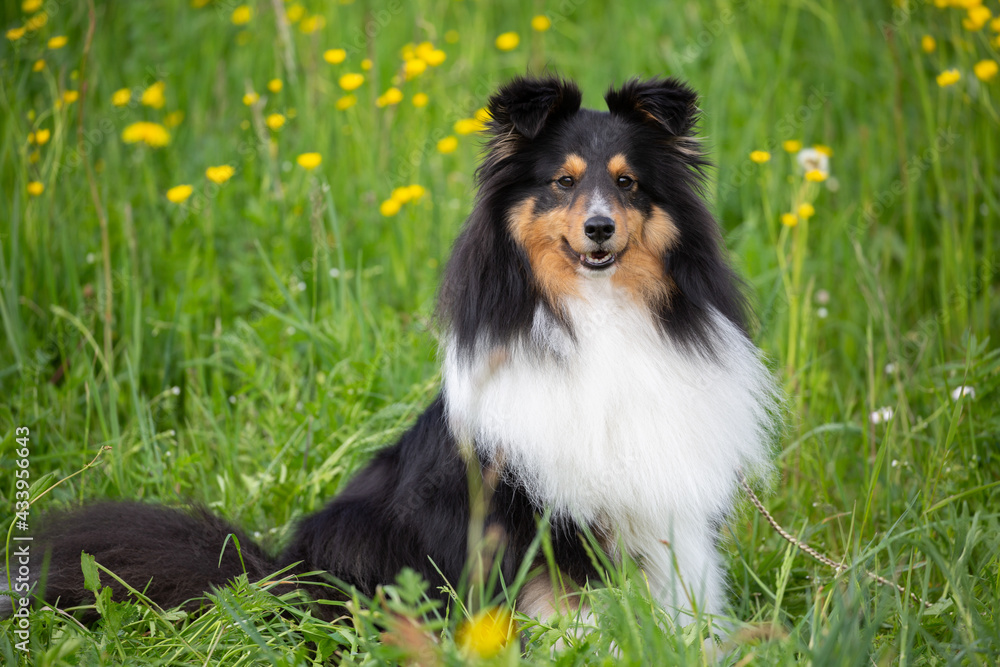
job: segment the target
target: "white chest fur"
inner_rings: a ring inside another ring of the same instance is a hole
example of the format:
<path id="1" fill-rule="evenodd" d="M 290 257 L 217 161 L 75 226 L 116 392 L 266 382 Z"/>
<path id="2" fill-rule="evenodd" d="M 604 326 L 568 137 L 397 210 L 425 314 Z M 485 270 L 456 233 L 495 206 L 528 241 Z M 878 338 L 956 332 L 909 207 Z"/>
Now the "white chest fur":
<path id="1" fill-rule="evenodd" d="M 688 589 L 711 611 L 718 611 L 722 594 L 712 527 L 731 510 L 740 468 L 751 475 L 767 470 L 776 392 L 757 349 L 729 322 L 714 312 L 715 359 L 674 344 L 663 336 L 646 310 L 606 280 L 588 281 L 586 295 L 565 305 L 575 334 L 572 338 L 541 309 L 536 314 L 531 341 L 504 351 L 461 358 L 452 346 L 445 347 L 444 392 L 450 425 L 460 441 L 475 442 L 478 452 L 505 462 L 538 503 L 585 523 L 609 524 L 630 554 L 643 562 L 658 597 L 669 606 L 690 607 L 672 572 L 677 565 Z"/>

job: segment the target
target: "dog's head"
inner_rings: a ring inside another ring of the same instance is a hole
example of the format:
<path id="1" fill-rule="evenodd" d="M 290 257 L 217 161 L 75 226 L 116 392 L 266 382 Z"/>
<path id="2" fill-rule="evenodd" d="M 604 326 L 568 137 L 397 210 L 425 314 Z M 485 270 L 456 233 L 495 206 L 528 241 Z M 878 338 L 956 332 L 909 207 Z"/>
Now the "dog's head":
<path id="1" fill-rule="evenodd" d="M 442 293 L 442 309 L 461 346 L 469 346 L 485 337 L 499 344 L 527 330 L 539 302 L 559 318 L 564 300 L 581 294 L 592 280 L 609 280 L 654 314 L 666 332 L 685 342 L 708 346 L 703 324 L 711 307 L 743 327 L 743 307 L 736 279 L 723 258 L 718 227 L 699 196 L 706 162 L 693 135 L 697 119 L 696 94 L 674 78 L 632 81 L 606 92 L 607 112 L 581 109 L 581 93 L 574 83 L 552 78 L 518 78 L 505 85 L 490 99 L 487 153 L 477 173 L 480 188 L 478 202 L 456 247 Z"/>

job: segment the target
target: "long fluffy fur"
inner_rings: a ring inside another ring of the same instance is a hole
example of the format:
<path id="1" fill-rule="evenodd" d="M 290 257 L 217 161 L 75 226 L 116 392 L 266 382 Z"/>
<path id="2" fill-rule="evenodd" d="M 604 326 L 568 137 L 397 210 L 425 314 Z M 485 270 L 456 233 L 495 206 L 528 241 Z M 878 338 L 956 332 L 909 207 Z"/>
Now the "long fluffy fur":
<path id="1" fill-rule="evenodd" d="M 739 282 L 726 260 L 718 226 L 701 197 L 706 162 L 693 135 L 697 120 L 696 94 L 677 80 L 632 81 L 607 93 L 608 113 L 580 109 L 581 93 L 574 84 L 551 77 L 514 79 L 491 97 L 488 151 L 478 171 L 479 193 L 474 210 L 457 242 L 441 289 L 438 312 L 442 325 L 443 391 L 399 442 L 382 452 L 325 508 L 301 521 L 287 550 L 273 559 L 241 535 L 246 572 L 254 579 L 289 565 L 297 572 L 324 571 L 370 595 L 406 566 L 417 570 L 437 588 L 462 579 L 470 513 L 467 465 L 479 466 L 491 488 L 486 528 L 503 537 L 501 571 L 511 582 L 535 537 L 539 518 L 548 512 L 557 565 L 568 578 L 582 585 L 598 575 L 580 533 L 593 532 L 613 560 L 624 550 L 645 568 L 658 601 L 675 611 L 722 611 L 725 585 L 716 545 L 718 529 L 734 506 L 739 472 L 766 474 L 778 396 L 769 372 L 747 334 L 746 309 Z M 230 546 L 217 567 L 225 536 L 237 530 L 201 511 L 190 513 L 130 503 L 102 503 L 55 517 L 42 537 L 52 557 L 44 598 L 70 605 L 86 604 L 78 555 L 84 550 L 164 606 L 183 604 L 230 580 L 243 569 Z M 611 279 L 618 267 L 602 272 L 580 269 L 566 296 L 542 289 L 537 266 L 512 232 L 514 210 L 554 210 L 548 200 L 561 195 L 551 176 L 570 152 L 601 162 L 617 151 L 635 166 L 639 187 L 626 196 L 612 189 L 593 196 L 600 203 L 617 197 L 632 215 L 669 224 L 676 238 L 654 262 L 664 284 L 639 296 Z M 560 604 L 534 584 L 524 602 L 529 612 L 554 611 Z"/>

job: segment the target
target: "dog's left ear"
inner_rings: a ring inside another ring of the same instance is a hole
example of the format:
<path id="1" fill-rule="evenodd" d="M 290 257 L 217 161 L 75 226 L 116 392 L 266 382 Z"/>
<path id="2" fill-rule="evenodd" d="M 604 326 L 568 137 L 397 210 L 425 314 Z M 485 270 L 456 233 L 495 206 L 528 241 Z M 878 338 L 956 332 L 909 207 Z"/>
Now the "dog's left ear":
<path id="1" fill-rule="evenodd" d="M 496 136 L 507 136 L 513 131 L 530 140 L 538 136 L 544 126 L 557 118 L 571 115 L 580 109 L 582 98 L 580 90 L 574 83 L 554 77 L 536 78 L 516 77 L 499 89 L 490 99 L 487 107 L 491 115 L 490 132 Z"/>
<path id="2" fill-rule="evenodd" d="M 605 100 L 611 113 L 615 115 L 634 117 L 657 125 L 673 136 L 690 136 L 698 119 L 697 94 L 677 78 L 643 80 L 633 79 L 627 82 L 619 89 L 611 88 L 605 95 Z"/>

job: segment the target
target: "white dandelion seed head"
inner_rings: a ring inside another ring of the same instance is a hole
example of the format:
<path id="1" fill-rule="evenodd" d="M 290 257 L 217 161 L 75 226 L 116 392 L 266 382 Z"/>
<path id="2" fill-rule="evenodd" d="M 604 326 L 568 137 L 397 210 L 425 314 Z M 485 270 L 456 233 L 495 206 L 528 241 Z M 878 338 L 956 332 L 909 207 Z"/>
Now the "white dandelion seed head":
<path id="1" fill-rule="evenodd" d="M 962 385 L 955 388 L 951 393 L 951 398 L 956 401 L 965 396 L 969 396 L 970 398 L 975 399 L 976 393 L 974 387 Z"/>
<path id="2" fill-rule="evenodd" d="M 802 149 L 797 156 L 797 161 L 800 166 L 805 172 L 817 170 L 825 174 L 829 174 L 829 157 L 825 154 L 811 147 Z"/>

